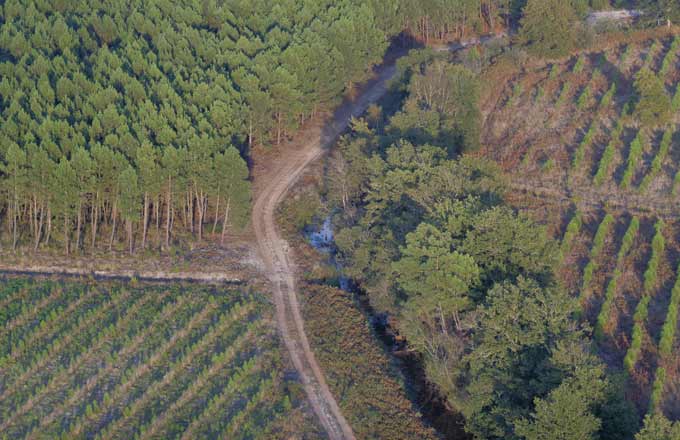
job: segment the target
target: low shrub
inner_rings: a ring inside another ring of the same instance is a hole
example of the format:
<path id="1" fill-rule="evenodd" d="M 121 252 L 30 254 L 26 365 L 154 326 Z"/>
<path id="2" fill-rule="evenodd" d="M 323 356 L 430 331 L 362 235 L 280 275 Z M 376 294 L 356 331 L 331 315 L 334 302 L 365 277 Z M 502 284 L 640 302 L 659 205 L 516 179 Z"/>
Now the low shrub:
<path id="1" fill-rule="evenodd" d="M 626 167 L 620 185 L 622 189 L 630 188 L 637 166 L 641 161 L 643 153 L 643 145 L 642 132 L 640 131 L 631 143 Z"/>

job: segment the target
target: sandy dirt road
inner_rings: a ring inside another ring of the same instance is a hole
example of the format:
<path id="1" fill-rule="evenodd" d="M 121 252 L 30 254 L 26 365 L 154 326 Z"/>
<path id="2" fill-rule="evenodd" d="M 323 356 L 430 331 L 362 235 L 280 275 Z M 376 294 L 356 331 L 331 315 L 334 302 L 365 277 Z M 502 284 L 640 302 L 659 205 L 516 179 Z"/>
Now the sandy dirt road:
<path id="1" fill-rule="evenodd" d="M 303 173 L 306 167 L 324 154 L 348 126 L 352 118 L 362 115 L 369 105 L 375 102 L 387 92 L 387 82 L 397 73 L 394 63 L 381 66 L 374 77 L 353 101 L 344 103 L 323 126 L 312 129 L 305 137 L 306 141 L 287 152 L 263 177 L 267 184 L 256 185 L 256 197 L 252 214 L 253 225 L 264 268 L 271 281 L 276 309 L 277 324 L 282 338 L 298 373 L 312 407 L 331 440 L 355 439 L 353 432 L 343 415 L 325 380 L 323 373 L 315 358 L 307 338 L 296 291 L 295 266 L 286 241 L 282 238 L 275 222 L 276 208 Z M 505 37 L 501 34 L 433 48 L 437 51 L 453 52 L 494 39 Z"/>
<path id="2" fill-rule="evenodd" d="M 379 70 L 376 77 L 356 99 L 341 106 L 327 123 L 308 134 L 308 141 L 296 148 L 279 161 L 267 177 L 267 183 L 256 195 L 252 216 L 254 228 L 262 260 L 272 285 L 276 310 L 277 326 L 306 392 L 311 405 L 331 440 L 355 439 L 352 429 L 343 416 L 334 397 L 330 391 L 308 341 L 296 291 L 295 268 L 288 251 L 289 247 L 282 238 L 275 222 L 276 208 L 309 164 L 321 157 L 348 125 L 352 117 L 361 115 L 369 105 L 385 94 L 387 81 L 394 76 L 396 69 L 394 65 L 386 65 Z"/>

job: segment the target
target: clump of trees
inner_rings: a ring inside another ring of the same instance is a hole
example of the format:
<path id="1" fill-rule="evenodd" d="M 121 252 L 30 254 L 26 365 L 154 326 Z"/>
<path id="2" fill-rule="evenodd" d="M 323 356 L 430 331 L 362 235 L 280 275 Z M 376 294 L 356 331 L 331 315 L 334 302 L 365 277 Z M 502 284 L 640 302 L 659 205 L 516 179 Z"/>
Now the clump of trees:
<path id="1" fill-rule="evenodd" d="M 456 133 L 470 133 L 462 128 L 453 126 L 453 135 L 441 136 L 441 121 L 446 119 L 446 107 L 429 105 L 420 90 L 427 90 L 427 85 L 444 85 L 444 89 L 432 86 L 436 100 L 473 87 L 463 83 L 477 81 L 459 68 L 425 65 L 414 56 L 414 82 L 402 86 L 409 92 L 402 103 L 387 105 L 380 117 L 355 123 L 354 132 L 341 141 L 342 158 L 338 158 L 329 182 L 339 195 L 336 202 L 341 211 L 341 227 L 336 236 L 340 261 L 347 275 L 360 284 L 375 309 L 396 316 L 397 328 L 412 349 L 421 354 L 428 379 L 438 387 L 448 405 L 465 415 L 465 429 L 478 438 L 557 438 L 566 430 L 579 434 L 572 438 L 585 438 L 620 426 L 627 408 L 608 406 L 616 387 L 606 378 L 602 364 L 591 354 L 588 338 L 574 317 L 578 314 L 578 301 L 557 285 L 552 271 L 559 259 L 559 246 L 547 237 L 546 229 L 503 204 L 503 181 L 495 167 L 483 159 L 459 153 L 475 148 L 476 140 Z M 441 69 L 458 80 L 439 82 Z"/>
<path id="2" fill-rule="evenodd" d="M 517 38 L 520 43 L 527 46 L 530 52 L 541 57 L 557 58 L 565 55 L 576 46 L 579 34 L 580 20 L 574 5 L 580 2 L 553 0 L 527 0 L 526 5 L 523 10 L 523 16 L 521 20 L 521 28 Z"/>
<path id="3" fill-rule="evenodd" d="M 666 90 L 663 80 L 648 68 L 645 67 L 637 73 L 634 84 L 638 99 L 635 109 L 635 115 L 642 125 L 648 127 L 663 125 L 669 122 L 672 115 L 671 99 Z"/>
<path id="4" fill-rule="evenodd" d="M 201 239 L 206 228 L 224 233 L 230 225 L 242 224 L 247 218 L 249 198 L 248 171 L 245 160 L 254 144 L 276 144 L 324 105 L 331 104 L 352 82 L 362 79 L 383 56 L 391 36 L 402 29 L 407 20 L 403 8 L 395 12 L 377 2 L 339 1 L 307 1 L 272 5 L 263 1 L 238 0 L 172 3 L 162 0 L 99 4 L 76 2 L 47 3 L 30 0 L 15 0 L 0 6 L 0 148 L 2 197 L 0 201 L 3 225 L 12 247 L 27 246 L 38 248 L 59 241 L 67 253 L 86 247 L 112 248 L 122 242 L 129 249 L 148 246 L 150 231 L 166 248 L 181 229 Z"/>

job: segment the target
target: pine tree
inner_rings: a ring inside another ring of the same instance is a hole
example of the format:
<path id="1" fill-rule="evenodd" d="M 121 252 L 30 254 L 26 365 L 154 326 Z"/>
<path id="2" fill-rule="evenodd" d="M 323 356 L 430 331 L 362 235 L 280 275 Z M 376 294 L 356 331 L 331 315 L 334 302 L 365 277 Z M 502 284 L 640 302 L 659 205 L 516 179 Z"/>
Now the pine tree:
<path id="1" fill-rule="evenodd" d="M 536 55 L 550 57 L 561 57 L 574 47 L 576 38 L 575 29 L 578 18 L 570 1 L 558 0 L 528 0 L 524 8 L 519 35 L 519 41 L 523 44 L 529 46 L 530 51 Z"/>

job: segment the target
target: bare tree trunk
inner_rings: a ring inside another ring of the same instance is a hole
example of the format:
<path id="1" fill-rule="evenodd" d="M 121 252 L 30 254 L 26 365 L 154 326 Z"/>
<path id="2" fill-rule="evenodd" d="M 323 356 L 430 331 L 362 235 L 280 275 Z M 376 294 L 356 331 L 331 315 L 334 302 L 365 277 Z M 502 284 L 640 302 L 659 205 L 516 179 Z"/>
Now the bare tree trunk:
<path id="1" fill-rule="evenodd" d="M 38 219 L 37 196 L 34 194 L 32 197 L 31 211 L 32 213 L 31 217 L 32 229 L 34 237 L 34 240 L 38 233 Z"/>
<path id="2" fill-rule="evenodd" d="M 18 204 L 15 197 L 13 210 L 12 214 L 12 220 L 13 240 L 13 244 L 12 249 L 15 250 L 18 239 L 18 233 L 17 229 L 18 221 Z"/>
<path id="3" fill-rule="evenodd" d="M 156 233 L 158 234 L 160 222 L 160 202 L 161 198 L 160 194 L 158 194 L 154 205 L 156 219 Z"/>
<path id="4" fill-rule="evenodd" d="M 65 248 L 65 252 L 68 257 L 69 254 L 69 244 L 68 223 L 68 215 L 64 215 L 64 234 Z"/>
<path id="5" fill-rule="evenodd" d="M 99 209 L 99 192 L 96 191 L 94 204 L 93 208 L 92 221 L 92 235 L 91 246 L 94 250 L 96 243 L 96 238 L 98 225 Z"/>
<path id="6" fill-rule="evenodd" d="M 225 212 L 223 223 L 223 226 L 221 234 L 221 245 L 225 244 L 224 243 L 225 234 L 227 229 L 229 213 L 230 203 L 230 198 L 227 198 L 227 202 Z"/>
<path id="7" fill-rule="evenodd" d="M 166 229 L 165 244 L 167 249 L 169 247 L 170 233 L 170 217 L 172 200 L 171 199 L 171 192 L 172 178 L 169 176 L 167 197 L 166 203 L 167 207 L 166 224 Z"/>
<path id="8" fill-rule="evenodd" d="M 134 251 L 133 244 L 133 235 L 132 231 L 133 231 L 132 225 L 133 227 L 132 221 L 128 219 L 129 220 L 126 220 L 127 225 L 128 237 L 129 247 L 129 251 L 130 255 L 133 255 Z"/>
<path id="9" fill-rule="evenodd" d="M 249 149 L 252 148 L 253 140 L 253 130 L 252 115 L 249 119 L 249 126 L 248 141 Z"/>
<path id="10" fill-rule="evenodd" d="M 144 208 L 143 219 L 143 228 L 142 245 L 142 249 L 145 249 L 146 247 L 147 223 L 148 225 L 148 194 L 146 191 L 144 194 L 144 205 L 143 210 Z"/>
<path id="11" fill-rule="evenodd" d="M 48 229 L 46 239 L 44 244 L 49 245 L 49 241 L 51 236 L 52 223 L 51 222 L 52 217 L 51 212 L 51 207 L 48 207 L 47 214 Z"/>
<path id="12" fill-rule="evenodd" d="M 280 145 L 281 141 L 282 127 L 282 113 L 278 111 L 277 116 L 277 145 Z"/>
<path id="13" fill-rule="evenodd" d="M 40 235 L 41 237 L 44 221 L 44 204 L 41 204 L 39 218 L 38 223 L 38 227 L 34 246 L 34 250 L 35 252 L 38 248 L 40 240 Z"/>
<path id="14" fill-rule="evenodd" d="M 198 222 L 197 227 L 198 231 L 198 240 L 201 241 L 202 239 L 202 228 L 204 216 L 203 194 L 196 189 L 195 191 L 196 200 L 196 204 L 198 211 Z"/>
<path id="15" fill-rule="evenodd" d="M 80 235 L 82 215 L 82 203 L 79 199 L 78 206 L 77 220 L 76 239 L 76 251 L 80 249 Z"/>
<path id="16" fill-rule="evenodd" d="M 112 229 L 110 237 L 109 246 L 109 251 L 113 250 L 112 249 L 113 243 L 115 236 L 116 229 L 117 213 L 116 207 L 117 201 L 114 201 L 112 208 Z"/>
<path id="17" fill-rule="evenodd" d="M 218 221 L 219 214 L 220 194 L 220 187 L 218 184 L 217 199 L 216 204 L 214 221 L 212 230 L 212 234 L 215 234 L 216 228 Z"/>

